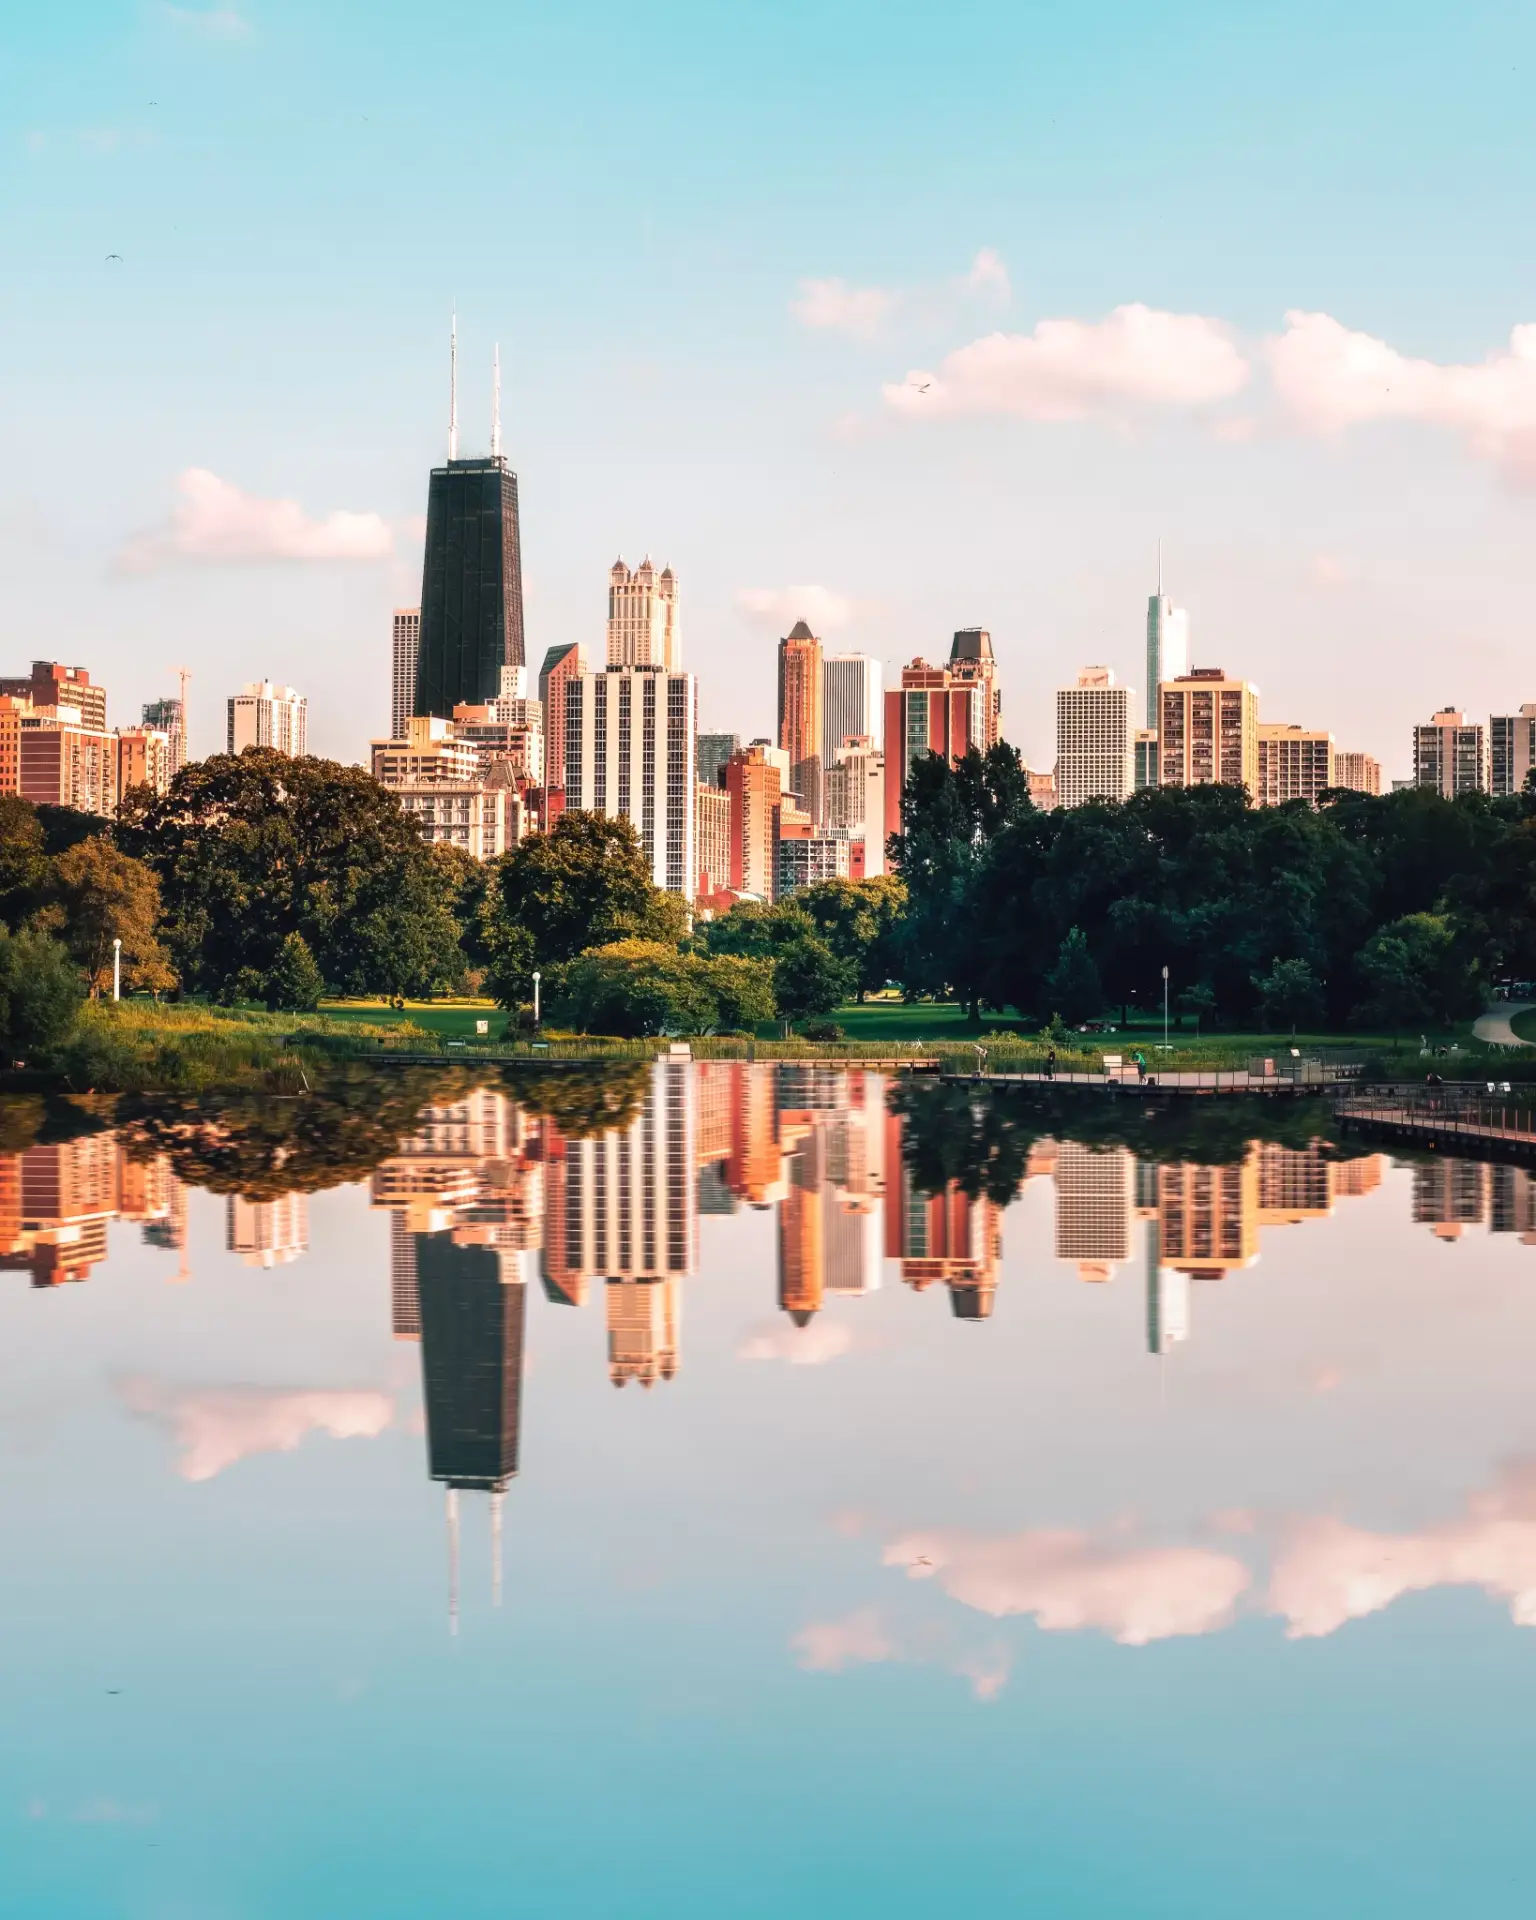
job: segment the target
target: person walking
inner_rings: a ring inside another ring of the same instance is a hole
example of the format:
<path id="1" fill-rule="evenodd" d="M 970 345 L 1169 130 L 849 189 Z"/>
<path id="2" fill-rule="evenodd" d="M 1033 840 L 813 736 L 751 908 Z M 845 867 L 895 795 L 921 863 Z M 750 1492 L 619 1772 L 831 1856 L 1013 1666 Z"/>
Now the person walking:
<path id="1" fill-rule="evenodd" d="M 1055 1073 L 1057 1059 L 1056 1050 L 1053 1046 L 1048 1049 L 1046 1060 L 1046 1079 L 1053 1081 Z"/>

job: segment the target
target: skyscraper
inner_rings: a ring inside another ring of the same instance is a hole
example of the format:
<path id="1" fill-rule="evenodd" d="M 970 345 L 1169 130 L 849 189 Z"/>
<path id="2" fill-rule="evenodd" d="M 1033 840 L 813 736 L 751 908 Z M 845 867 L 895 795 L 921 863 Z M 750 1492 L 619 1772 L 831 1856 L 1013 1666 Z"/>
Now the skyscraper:
<path id="1" fill-rule="evenodd" d="M 758 742 L 731 755 L 723 773 L 731 808 L 728 887 L 734 892 L 751 894 L 761 900 L 772 901 L 776 882 L 777 825 L 782 801 L 781 769 L 773 763 L 769 751 Z"/>
<path id="2" fill-rule="evenodd" d="M 648 555 L 639 568 L 631 571 L 620 556 L 611 569 L 607 629 L 607 665 L 657 667 L 672 671 L 681 669 L 680 607 L 677 582 L 670 567 L 664 567 L 658 576 Z"/>
<path id="3" fill-rule="evenodd" d="M 584 657 L 579 643 L 567 642 L 548 648 L 538 679 L 538 696 L 541 706 L 545 733 L 544 750 L 544 782 L 547 787 L 563 789 L 565 782 L 565 734 L 566 688 L 571 679 L 584 670 Z"/>
<path id="4" fill-rule="evenodd" d="M 1054 1172 L 1056 1192 L 1055 1257 L 1076 1263 L 1081 1279 L 1099 1282 L 1112 1279 L 1115 1268 L 1130 1259 L 1134 1162 L 1129 1151 L 1116 1147 L 1101 1150 L 1067 1139 L 1059 1144 Z"/>
<path id="5" fill-rule="evenodd" d="M 1075 687 L 1058 689 L 1056 699 L 1057 765 L 1057 803 L 1064 808 L 1078 807 L 1096 799 L 1119 801 L 1127 797 L 1134 785 L 1133 727 L 1130 690 L 1116 685 L 1112 669 L 1095 665 L 1081 670 Z"/>
<path id="6" fill-rule="evenodd" d="M 740 750 L 742 744 L 740 735 L 732 733 L 702 733 L 698 735 L 697 752 L 698 781 L 705 785 L 719 785 L 721 771 L 734 753 Z"/>
<path id="7" fill-rule="evenodd" d="M 933 752 L 955 762 L 973 746 L 984 747 L 988 688 L 974 678 L 959 680 L 949 668 L 935 668 L 916 658 L 902 670 L 899 688 L 885 691 L 885 800 L 884 831 L 887 836 L 901 831 L 901 801 L 913 763 L 924 753 Z"/>
<path id="8" fill-rule="evenodd" d="M 459 703 L 484 704 L 500 696 L 503 668 L 526 666 L 517 479 L 501 452 L 498 375 L 494 382 L 490 456 L 482 459 L 459 459 L 455 341 L 451 349 L 449 458 L 430 475 L 421 603 L 421 629 L 414 706 L 415 715 L 448 718 Z"/>
<path id="9" fill-rule="evenodd" d="M 1528 776 L 1536 765 L 1536 704 L 1526 703 L 1514 715 L 1493 715 L 1489 722 L 1491 791 L 1496 796 L 1522 793 Z"/>
<path id="10" fill-rule="evenodd" d="M 696 830 L 696 682 L 693 675 L 654 667 L 611 666 L 602 672 L 581 672 L 568 682 L 565 727 L 565 805 L 629 819 L 636 828 L 656 886 L 691 899 L 697 881 Z"/>
<path id="11" fill-rule="evenodd" d="M 1463 713 L 1448 707 L 1436 712 L 1428 724 L 1415 727 L 1413 737 L 1413 784 L 1451 798 L 1463 792 L 1488 792 L 1490 781 L 1487 735 L 1481 726 L 1468 724 Z"/>
<path id="12" fill-rule="evenodd" d="M 87 670 L 47 661 L 33 661 L 30 677 L 0 678 L 0 695 L 30 700 L 34 707 L 40 709 L 71 709 L 77 714 L 81 727 L 96 732 L 106 732 L 106 689 L 93 683 Z"/>
<path id="13" fill-rule="evenodd" d="M 814 822 L 820 820 L 822 808 L 822 653 L 820 641 L 802 619 L 778 645 L 778 745 L 789 754 L 791 791 L 795 792 Z"/>
<path id="14" fill-rule="evenodd" d="M 1200 668 L 1159 686 L 1159 785 L 1188 786 L 1213 783 L 1245 786 L 1251 795 L 1257 787 L 1258 690 L 1243 680 L 1229 680 L 1220 668 Z"/>
<path id="15" fill-rule="evenodd" d="M 978 627 L 954 632 L 948 666 L 951 676 L 957 683 L 975 685 L 980 691 L 978 747 L 983 751 L 1001 740 L 1001 694 L 989 630 Z"/>
<path id="16" fill-rule="evenodd" d="M 526 1288 L 490 1246 L 458 1245 L 448 1232 L 415 1235 L 419 1325 L 430 1476 L 452 1489 L 503 1490 L 518 1470 Z"/>
<path id="17" fill-rule="evenodd" d="M 392 625 L 391 739 L 405 738 L 406 724 L 414 712 L 415 690 L 421 626 L 421 608 L 394 608 Z"/>
<path id="18" fill-rule="evenodd" d="M 1380 763 L 1372 755 L 1357 751 L 1336 751 L 1334 781 L 1338 787 L 1372 795 L 1381 794 L 1382 772 Z"/>
<path id="19" fill-rule="evenodd" d="M 226 1244 L 229 1251 L 239 1253 L 246 1265 L 269 1269 L 295 1261 L 308 1249 L 307 1200 L 301 1192 L 293 1192 L 268 1201 L 254 1201 L 234 1194 L 227 1199 Z"/>
<path id="20" fill-rule="evenodd" d="M 883 736 L 883 671 L 880 662 L 860 654 L 826 655 L 823 662 L 822 725 L 821 755 L 824 776 L 837 762 L 844 739 L 865 737 L 879 747 Z"/>
<path id="21" fill-rule="evenodd" d="M 1324 731 L 1284 723 L 1260 723 L 1257 732 L 1257 783 L 1252 795 L 1256 805 L 1275 806 L 1298 798 L 1315 804 L 1320 794 L 1335 784 L 1335 753 L 1332 735 Z"/>
<path id="22" fill-rule="evenodd" d="M 170 743 L 170 771 L 173 778 L 187 761 L 187 737 L 183 702 L 178 698 L 165 698 L 144 705 L 142 711 L 143 726 L 166 733 Z"/>
<path id="23" fill-rule="evenodd" d="M 291 757 L 304 757 L 307 751 L 307 700 L 290 687 L 262 681 L 247 684 L 241 693 L 230 697 L 227 706 L 227 752 L 235 756 L 249 747 L 269 747 Z"/>
<path id="24" fill-rule="evenodd" d="M 1159 543 L 1157 593 L 1148 600 L 1147 627 L 1147 669 L 1146 724 L 1149 729 L 1159 725 L 1157 691 L 1160 683 L 1181 678 L 1189 671 L 1188 617 L 1185 610 L 1176 608 L 1162 590 L 1161 548 Z"/>

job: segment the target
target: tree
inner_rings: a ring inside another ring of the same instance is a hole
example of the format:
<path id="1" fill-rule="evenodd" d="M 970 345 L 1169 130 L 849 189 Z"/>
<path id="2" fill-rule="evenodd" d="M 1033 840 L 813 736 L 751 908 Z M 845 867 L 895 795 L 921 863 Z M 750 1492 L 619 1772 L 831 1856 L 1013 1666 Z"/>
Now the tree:
<path id="1" fill-rule="evenodd" d="M 1062 940 L 1055 965 L 1047 978 L 1045 991 L 1052 1010 L 1058 1012 L 1069 1025 L 1077 1025 L 1098 1013 L 1103 1005 L 1103 994 L 1099 974 L 1082 930 L 1074 925 Z"/>
<path id="2" fill-rule="evenodd" d="M 582 1032 L 626 1037 L 702 1033 L 716 1023 L 717 1003 L 705 976 L 705 963 L 661 942 L 626 940 L 584 952 L 561 968 L 551 1010 L 556 1018 Z"/>
<path id="3" fill-rule="evenodd" d="M 1181 1014 L 1191 1014 L 1195 1017 L 1197 1037 L 1204 1022 L 1212 1021 L 1216 1008 L 1216 998 L 1213 990 L 1205 983 L 1199 983 L 1180 992 L 1175 1003 Z"/>
<path id="4" fill-rule="evenodd" d="M 0 1049 L 9 1063 L 45 1061 L 62 1046 L 74 1028 L 84 996 L 79 970 L 64 946 L 39 931 L 26 930 L 13 934 L 0 928 Z"/>
<path id="5" fill-rule="evenodd" d="M 35 807 L 18 795 L 0 794 L 0 919 L 13 930 L 37 907 L 44 893 L 48 873 L 44 834 Z"/>
<path id="6" fill-rule="evenodd" d="M 288 933 L 302 933 L 327 983 L 350 992 L 386 990 L 394 951 L 404 941 L 419 955 L 438 951 L 445 891 L 431 885 L 432 857 L 416 822 L 366 770 L 312 757 L 292 759 L 271 749 L 252 747 L 239 756 L 217 755 L 181 768 L 165 796 L 149 797 L 143 788 L 131 790 L 120 809 L 119 842 L 150 864 L 161 881 L 166 941 L 186 988 L 228 1000 L 270 975 Z M 425 913 L 434 924 L 423 932 L 407 924 L 415 913 Z"/>
<path id="7" fill-rule="evenodd" d="M 686 927 L 686 903 L 654 886 L 637 833 L 628 820 L 584 811 L 562 813 L 548 833 L 531 835 L 499 861 L 495 882 L 497 930 L 490 935 L 493 949 L 508 927 L 520 928 L 530 937 L 532 965 L 548 970 L 586 951 L 630 939 L 677 946 Z"/>
<path id="8" fill-rule="evenodd" d="M 771 958 L 779 948 L 815 933 L 817 927 L 802 903 L 808 894 L 803 892 L 775 905 L 753 900 L 739 900 L 727 912 L 704 922 L 699 936 L 708 953 L 760 959 Z"/>
<path id="9" fill-rule="evenodd" d="M 1265 1027 L 1273 1030 L 1289 1027 L 1293 1035 L 1300 1026 L 1315 1024 L 1322 1016 L 1323 1004 L 1320 984 L 1308 963 L 1302 959 L 1282 960 L 1276 958 L 1266 976 L 1254 979 Z"/>
<path id="10" fill-rule="evenodd" d="M 285 939 L 276 963 L 266 982 L 266 998 L 269 1009 L 310 1012 L 317 1009 L 324 989 L 324 982 L 310 949 L 300 934 L 292 933 Z"/>
<path id="11" fill-rule="evenodd" d="M 779 948 L 773 963 L 774 998 L 780 1018 L 799 1020 L 833 1012 L 848 996 L 854 985 L 854 969 L 838 958 L 824 940 L 808 934 Z"/>
<path id="12" fill-rule="evenodd" d="M 1481 999 L 1476 972 L 1461 951 L 1451 921 L 1442 915 L 1418 914 L 1402 917 L 1378 929 L 1367 943 L 1359 958 L 1359 972 L 1367 990 L 1357 1015 L 1368 1024 L 1379 1024 L 1394 1034 L 1415 1026 L 1446 1026 L 1476 1010 Z"/>
<path id="13" fill-rule="evenodd" d="M 896 935 L 908 892 L 899 875 L 881 875 L 862 880 L 834 879 L 816 883 L 793 896 L 793 901 L 837 956 L 854 968 L 855 990 L 861 1002 L 867 992 L 879 990 L 896 972 L 899 965 Z"/>
<path id="14" fill-rule="evenodd" d="M 733 955 L 721 955 L 703 960 L 704 977 L 715 1002 L 715 1024 L 719 1030 L 751 1032 L 774 1017 L 776 1009 L 773 966 L 769 961 Z"/>
<path id="15" fill-rule="evenodd" d="M 84 973 L 92 999 L 112 984 L 115 942 L 120 941 L 127 982 L 158 991 L 173 983 L 165 953 L 156 936 L 160 905 L 160 889 L 155 874 L 146 864 L 120 851 L 106 838 L 97 836 L 76 843 L 51 863 L 49 891 L 65 945 Z"/>

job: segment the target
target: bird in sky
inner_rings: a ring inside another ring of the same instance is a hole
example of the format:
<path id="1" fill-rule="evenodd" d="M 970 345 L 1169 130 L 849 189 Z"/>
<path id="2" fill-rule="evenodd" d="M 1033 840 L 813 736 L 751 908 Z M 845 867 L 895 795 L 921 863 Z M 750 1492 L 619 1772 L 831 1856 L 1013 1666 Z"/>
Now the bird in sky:
<path id="1" fill-rule="evenodd" d="M 934 1563 L 931 1558 L 924 1556 L 918 1556 L 916 1560 L 912 1563 L 913 1567 L 932 1567 Z"/>
<path id="2" fill-rule="evenodd" d="M 115 253 L 109 253 L 106 257 L 106 261 L 110 263 L 114 261 L 121 262 L 123 257 L 119 254 Z"/>

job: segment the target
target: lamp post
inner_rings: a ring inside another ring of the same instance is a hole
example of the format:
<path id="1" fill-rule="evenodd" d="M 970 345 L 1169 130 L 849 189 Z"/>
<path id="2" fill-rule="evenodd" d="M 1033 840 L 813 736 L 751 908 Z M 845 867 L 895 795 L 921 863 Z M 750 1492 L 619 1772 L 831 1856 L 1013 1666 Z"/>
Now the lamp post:
<path id="1" fill-rule="evenodd" d="M 540 970 L 535 970 L 532 975 L 534 991 L 534 1027 L 536 1031 L 540 1024 L 540 992 L 541 974 Z"/>
<path id="2" fill-rule="evenodd" d="M 114 953 L 113 972 L 113 999 L 116 1004 L 120 999 L 121 959 L 122 940 L 116 937 L 113 942 Z"/>
<path id="3" fill-rule="evenodd" d="M 1164 1046 L 1165 1052 L 1169 1047 L 1169 967 L 1165 964 L 1162 968 L 1162 977 L 1164 989 L 1164 1025 L 1165 1029 Z"/>

